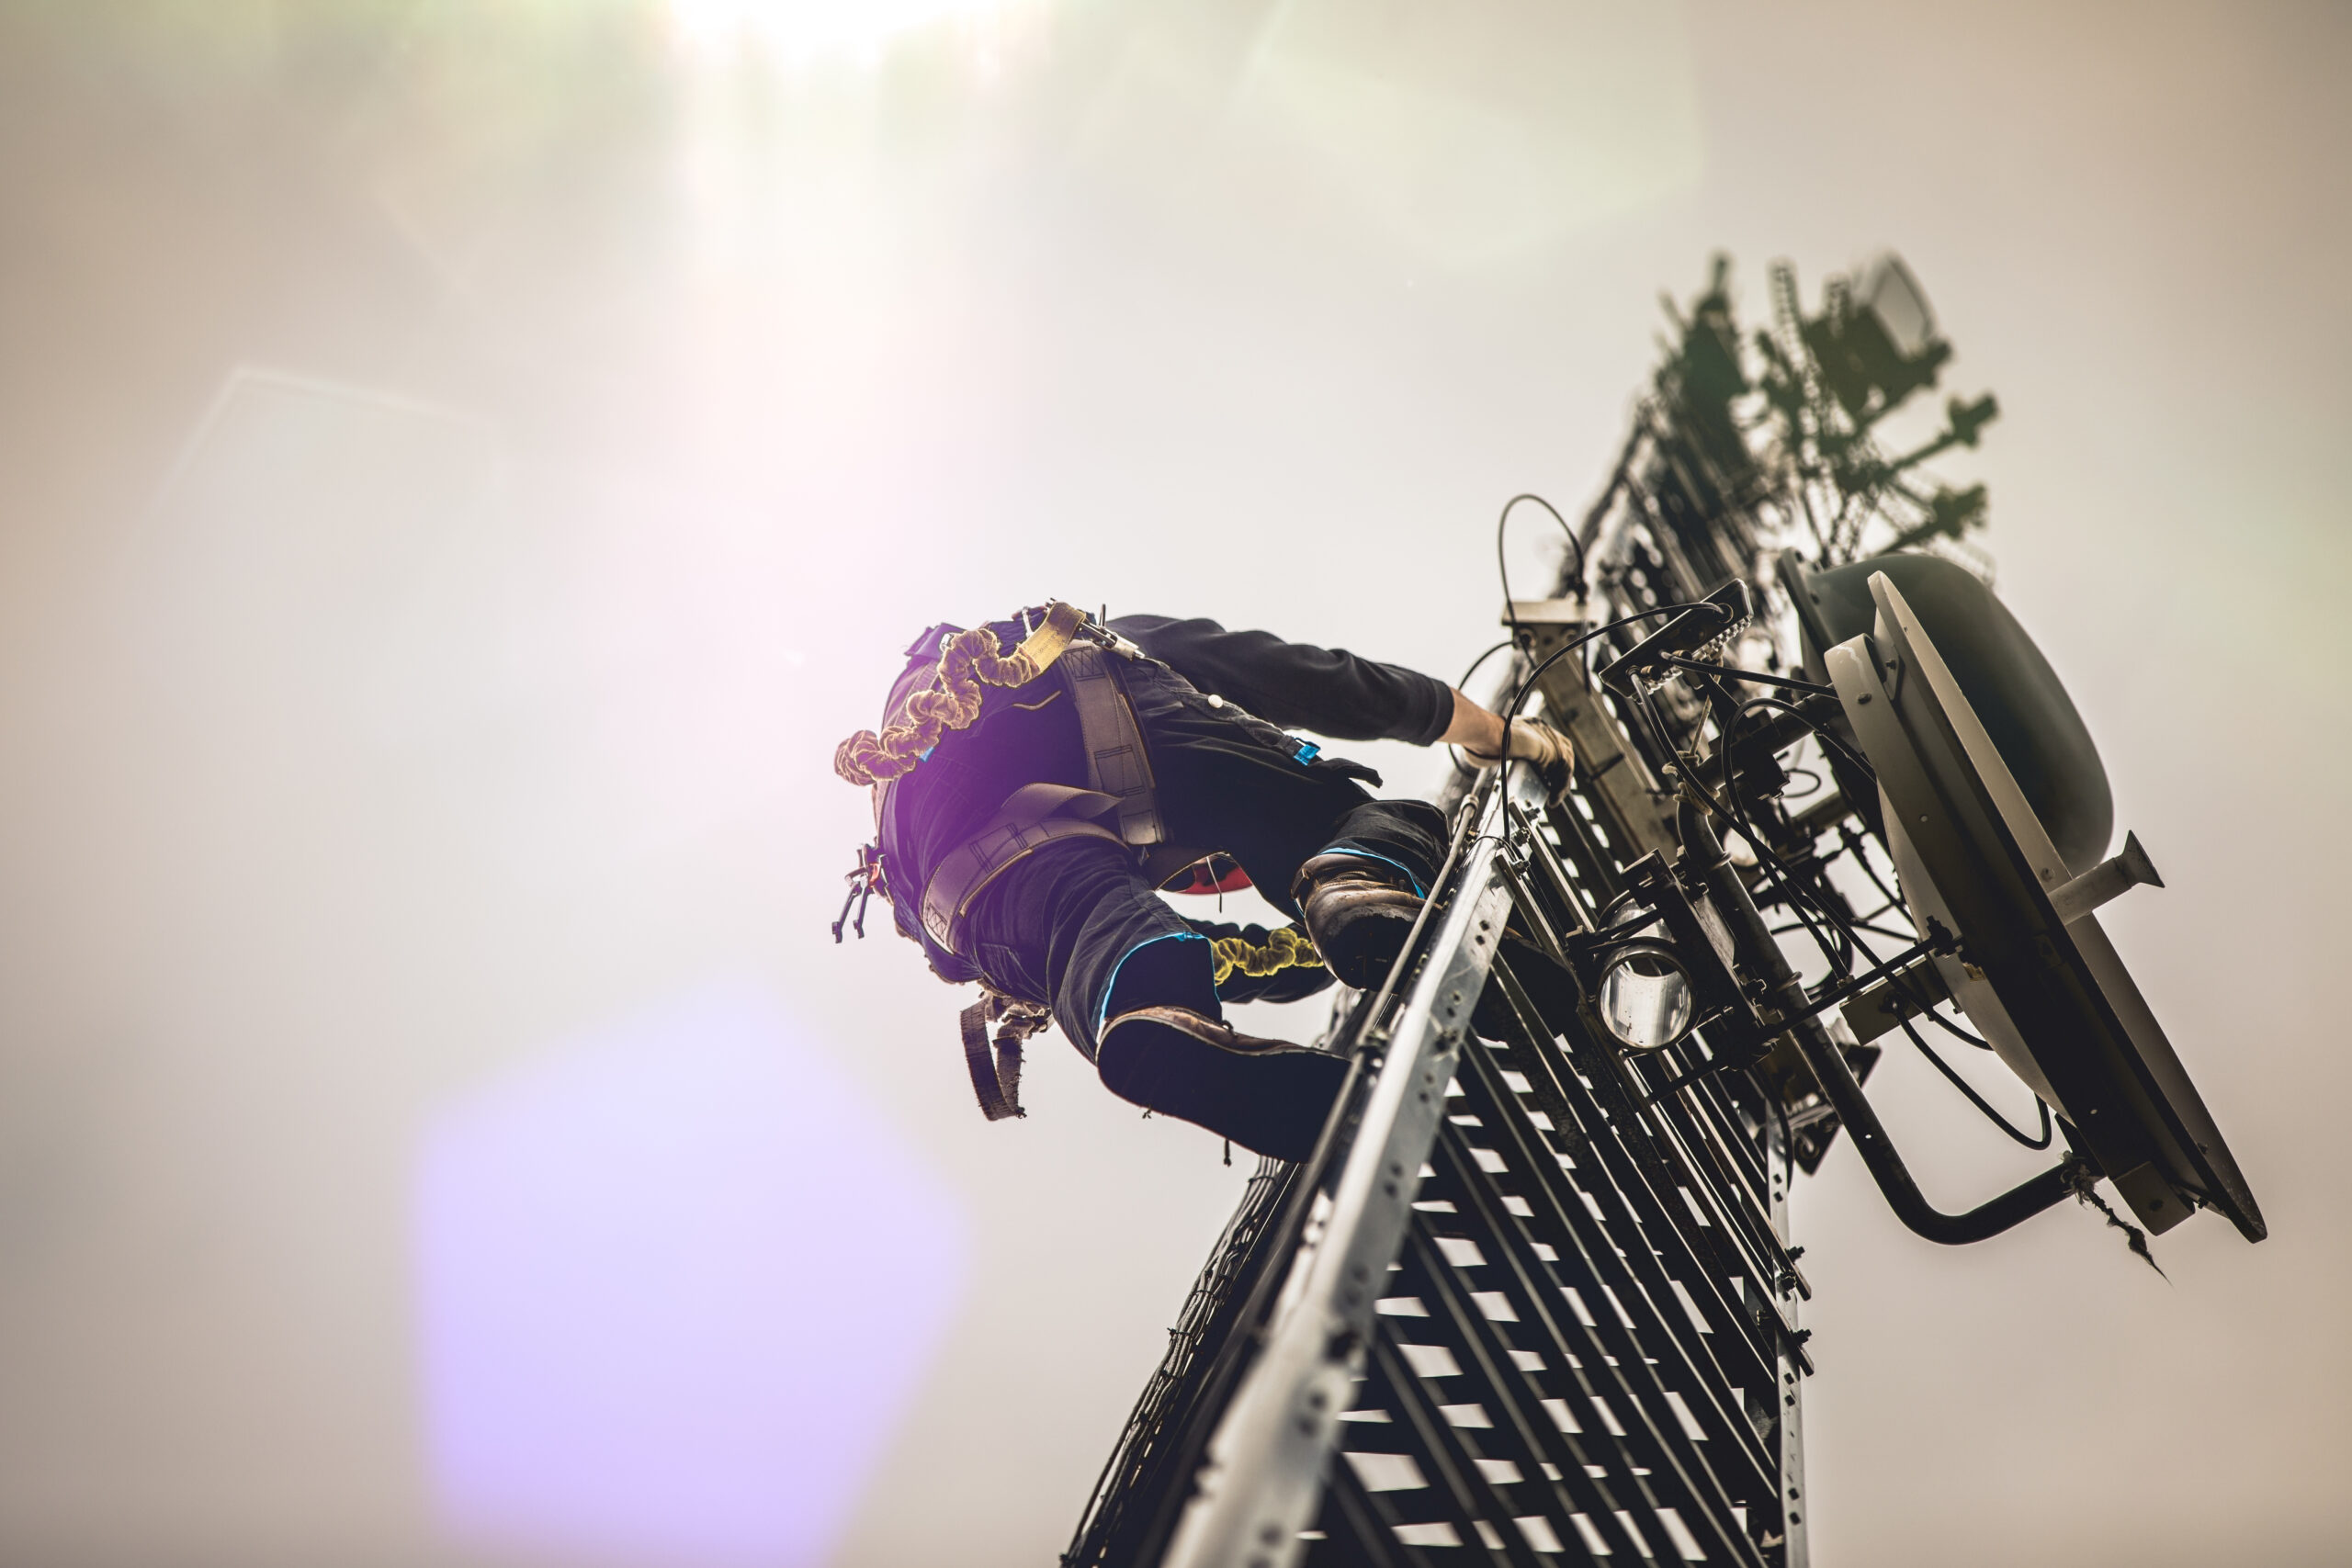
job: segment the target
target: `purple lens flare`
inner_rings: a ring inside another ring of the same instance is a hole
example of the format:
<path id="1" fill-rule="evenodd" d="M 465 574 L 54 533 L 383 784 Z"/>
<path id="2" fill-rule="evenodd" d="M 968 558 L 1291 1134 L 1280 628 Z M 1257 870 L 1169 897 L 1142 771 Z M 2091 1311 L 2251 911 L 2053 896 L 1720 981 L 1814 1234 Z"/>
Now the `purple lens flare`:
<path id="1" fill-rule="evenodd" d="M 430 1473 L 442 1517 L 457 1535 L 591 1561 L 722 1568 L 764 1568 L 824 1561 L 929 1366 L 961 1298 L 970 1246 L 962 1203 L 865 1091 L 772 1002 L 748 988 L 700 992 L 513 1071 L 438 1115 L 422 1143 L 414 1195 L 420 1349 Z"/>

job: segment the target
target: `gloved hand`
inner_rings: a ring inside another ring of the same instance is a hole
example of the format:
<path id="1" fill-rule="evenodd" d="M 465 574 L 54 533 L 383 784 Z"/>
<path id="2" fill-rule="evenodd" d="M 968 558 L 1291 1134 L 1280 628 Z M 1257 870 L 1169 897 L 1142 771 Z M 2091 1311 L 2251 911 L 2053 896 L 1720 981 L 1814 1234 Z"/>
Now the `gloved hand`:
<path id="1" fill-rule="evenodd" d="M 1509 726 L 1508 757 L 1532 762 L 1541 775 L 1555 789 L 1565 784 L 1570 775 L 1573 760 L 1573 748 L 1566 735 L 1540 720 L 1521 717 L 1511 720 Z M 1495 766 L 1500 759 L 1465 749 L 1465 755 L 1480 768 Z"/>

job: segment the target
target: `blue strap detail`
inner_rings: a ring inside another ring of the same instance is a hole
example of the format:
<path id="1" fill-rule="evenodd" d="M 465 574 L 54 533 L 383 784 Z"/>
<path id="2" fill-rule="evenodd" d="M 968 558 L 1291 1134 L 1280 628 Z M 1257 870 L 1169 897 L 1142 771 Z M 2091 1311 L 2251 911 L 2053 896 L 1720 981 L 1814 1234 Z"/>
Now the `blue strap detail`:
<path id="1" fill-rule="evenodd" d="M 1207 942 L 1209 939 L 1196 932 L 1185 931 L 1166 933 L 1148 939 L 1130 949 L 1114 964 L 1099 1007 L 1093 1032 L 1099 1049 L 1111 999 L 1116 991 L 1119 976 L 1126 963 L 1145 948 L 1160 942 L 1172 941 Z"/>
<path id="2" fill-rule="evenodd" d="M 1302 741 L 1294 754 L 1295 760 L 1303 765 L 1312 762 L 1320 752 L 1320 746 L 1311 741 Z"/>

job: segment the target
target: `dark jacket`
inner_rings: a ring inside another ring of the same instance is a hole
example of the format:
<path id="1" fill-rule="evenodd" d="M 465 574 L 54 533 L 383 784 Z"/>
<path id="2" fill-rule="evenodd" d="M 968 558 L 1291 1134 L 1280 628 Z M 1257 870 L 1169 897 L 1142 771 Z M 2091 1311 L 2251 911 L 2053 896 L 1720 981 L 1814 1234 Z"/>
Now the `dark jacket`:
<path id="1" fill-rule="evenodd" d="M 1436 741 L 1452 721 L 1453 694 L 1444 682 L 1338 649 L 1290 643 L 1263 631 L 1229 631 L 1214 621 L 1136 614 L 1107 625 L 1194 687 L 1270 724 L 1341 740 L 1392 739 L 1425 745 Z M 896 784 L 887 817 L 878 826 L 886 875 L 899 930 L 924 945 L 935 969 L 950 980 L 969 980 L 977 972 L 922 938 L 920 916 L 922 887 L 941 857 L 977 834 L 1017 789 L 1035 782 L 1086 786 L 1085 759 L 1058 681 L 1045 678 L 1019 688 L 984 688 L 980 716 L 968 729 L 944 732 L 932 754 Z M 909 660 L 884 708 L 887 720 L 912 691 L 931 680 L 943 639 L 962 628 L 944 624 L 928 628 L 907 650 Z M 1022 641 L 1024 624 L 1018 618 L 989 624 L 1006 649 Z"/>

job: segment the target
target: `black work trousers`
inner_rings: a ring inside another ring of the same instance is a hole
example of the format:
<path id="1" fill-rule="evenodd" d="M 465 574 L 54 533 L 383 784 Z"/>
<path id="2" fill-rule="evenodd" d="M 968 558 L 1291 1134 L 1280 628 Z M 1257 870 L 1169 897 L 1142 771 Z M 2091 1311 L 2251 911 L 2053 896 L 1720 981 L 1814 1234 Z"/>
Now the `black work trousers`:
<path id="1" fill-rule="evenodd" d="M 1316 754 L 1293 735 L 1204 695 L 1163 664 L 1137 660 L 1117 667 L 1146 742 L 1169 841 L 1236 860 L 1266 900 L 1295 919 L 1291 887 L 1303 863 L 1320 853 L 1349 853 L 1382 863 L 1425 893 L 1443 854 L 1444 821 L 1436 808 L 1423 802 L 1375 800 L 1356 780 L 1364 771 Z M 1156 893 L 1132 852 L 1098 839 L 1071 839 L 1048 844 L 1007 869 L 977 897 L 967 919 L 967 948 L 992 985 L 1011 995 L 1048 1003 L 1062 1032 L 1092 1061 L 1107 1018 L 1144 1005 L 1177 1005 L 1220 1017 L 1210 940 Z M 1236 974 L 1226 994 L 1236 1000 L 1269 993 Z M 1287 994 L 1299 994 L 1298 976 L 1287 971 Z"/>

